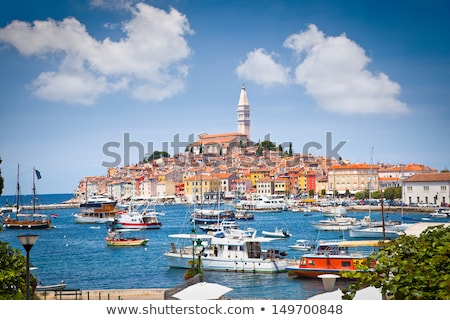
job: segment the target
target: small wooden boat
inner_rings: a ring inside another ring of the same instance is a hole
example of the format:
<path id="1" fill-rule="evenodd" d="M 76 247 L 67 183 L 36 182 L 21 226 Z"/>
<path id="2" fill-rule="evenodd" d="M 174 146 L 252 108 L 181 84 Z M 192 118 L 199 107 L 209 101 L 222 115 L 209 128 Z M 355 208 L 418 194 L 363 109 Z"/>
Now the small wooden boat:
<path id="1" fill-rule="evenodd" d="M 149 240 L 148 238 L 136 237 L 132 237 L 126 236 L 123 234 L 127 231 L 131 231 L 129 230 L 117 230 L 115 231 L 110 231 L 109 230 L 108 235 L 105 239 L 106 242 L 108 246 L 117 246 L 121 247 L 146 245 Z"/>

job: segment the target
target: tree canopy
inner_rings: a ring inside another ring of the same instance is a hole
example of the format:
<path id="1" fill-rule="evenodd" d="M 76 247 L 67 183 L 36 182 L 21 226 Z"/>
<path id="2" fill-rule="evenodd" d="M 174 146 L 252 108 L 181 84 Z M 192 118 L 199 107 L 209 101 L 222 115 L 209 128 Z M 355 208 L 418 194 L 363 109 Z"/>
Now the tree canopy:
<path id="1" fill-rule="evenodd" d="M 4 180 L 1 173 L 1 167 L 0 169 L 0 195 L 1 197 L 4 186 Z M 2 162 L 2 160 L 0 156 L 0 165 Z"/>
<path id="2" fill-rule="evenodd" d="M 365 267 L 369 272 L 344 272 L 343 276 L 357 279 L 343 290 L 344 299 L 352 299 L 358 289 L 368 286 L 373 286 L 381 289 L 382 294 L 389 299 L 404 300 L 414 299 L 423 300 L 450 299 L 450 228 L 443 225 L 428 228 L 417 237 L 404 235 L 395 240 L 388 242 L 386 246 L 370 256 L 368 266 L 374 265 L 373 269 Z"/>
<path id="3" fill-rule="evenodd" d="M 5 300 L 13 299 L 16 300 L 25 299 L 26 295 L 26 259 L 19 250 L 10 247 L 8 243 L 0 241 L 0 299 Z M 33 289 L 36 285 L 36 280 L 32 274 L 30 276 L 30 284 Z"/>

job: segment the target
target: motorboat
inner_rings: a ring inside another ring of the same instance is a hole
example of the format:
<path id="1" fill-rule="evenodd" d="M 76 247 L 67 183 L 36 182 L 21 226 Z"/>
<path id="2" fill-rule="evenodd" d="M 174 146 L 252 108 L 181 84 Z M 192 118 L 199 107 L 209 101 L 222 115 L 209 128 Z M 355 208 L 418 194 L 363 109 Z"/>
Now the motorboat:
<path id="1" fill-rule="evenodd" d="M 392 226 L 385 226 L 383 229 L 383 226 L 379 227 L 363 227 L 351 229 L 349 232 L 350 237 L 353 238 L 377 239 L 395 239 L 399 237 L 404 234 L 405 227 L 398 225 Z"/>
<path id="2" fill-rule="evenodd" d="M 117 213 L 115 217 L 114 223 L 116 224 L 116 229 L 159 229 L 162 227 L 162 223 L 158 219 L 157 214 L 147 213 L 143 213 L 136 211 L 123 211 Z"/>
<path id="3" fill-rule="evenodd" d="M 297 239 L 295 243 L 295 244 L 288 246 L 289 248 L 294 250 L 306 252 L 311 251 L 314 247 L 314 245 L 311 241 L 303 239 Z"/>
<path id="4" fill-rule="evenodd" d="M 283 198 L 273 197 L 259 196 L 255 198 L 248 200 L 242 200 L 236 204 L 236 209 L 240 209 L 245 210 L 248 212 L 279 212 L 287 210 L 287 206 L 286 202 Z"/>
<path id="5" fill-rule="evenodd" d="M 101 208 L 105 205 L 110 205 L 115 206 L 117 202 L 117 201 L 110 198 L 104 195 L 92 195 L 87 197 L 84 201 L 80 203 L 80 208 Z"/>
<path id="6" fill-rule="evenodd" d="M 438 208 L 436 210 L 431 213 L 430 212 L 430 217 L 435 218 L 449 218 L 450 216 L 450 209 Z"/>
<path id="7" fill-rule="evenodd" d="M 286 269 L 289 276 L 297 277 L 316 278 L 320 275 L 325 274 L 339 274 L 344 271 L 362 271 L 361 266 L 368 261 L 369 255 L 384 245 L 384 241 L 323 241 L 319 242 L 317 247 L 313 252 L 304 254 L 296 265 L 289 265 Z"/>
<path id="8" fill-rule="evenodd" d="M 277 238 L 286 238 L 292 236 L 292 235 L 288 230 L 279 228 L 277 228 L 273 231 L 262 231 L 262 235 L 266 236 L 264 237 Z"/>
<path id="9" fill-rule="evenodd" d="M 35 291 L 57 291 L 62 290 L 66 288 L 66 283 L 63 281 L 60 282 L 60 283 L 49 285 L 38 284 L 36 287 Z"/>
<path id="10" fill-rule="evenodd" d="M 237 209 L 234 213 L 234 219 L 239 220 L 253 220 L 254 218 L 254 214 L 246 210 L 241 209 Z"/>
<path id="11" fill-rule="evenodd" d="M 270 242 L 272 239 L 261 237 L 256 237 L 256 229 L 252 236 L 241 236 L 245 233 L 238 232 L 235 236 L 228 236 L 220 238 L 209 234 L 202 235 L 190 234 L 179 234 L 169 235 L 170 238 L 175 238 L 188 241 L 190 244 L 178 247 L 172 242 L 170 251 L 164 253 L 168 263 L 169 267 L 187 269 L 191 268 L 193 259 L 197 259 L 201 260 L 201 268 L 205 271 L 241 272 L 264 273 L 272 273 L 285 272 L 288 265 L 288 260 L 284 258 L 288 253 L 273 249 L 262 249 L 262 244 Z"/>
<path id="12" fill-rule="evenodd" d="M 207 224 L 212 224 L 219 223 L 224 220 L 230 220 L 234 219 L 234 215 L 233 211 L 229 210 L 217 209 L 211 209 L 205 208 L 207 209 L 194 209 L 191 215 L 191 220 L 194 224 L 198 225 Z"/>
<path id="13" fill-rule="evenodd" d="M 313 227 L 318 230 L 327 231 L 340 231 L 353 229 L 359 225 L 357 219 L 352 217 L 331 217 L 331 218 L 312 223 Z"/>
<path id="14" fill-rule="evenodd" d="M 108 206 L 107 208 L 88 208 L 81 210 L 77 213 L 73 214 L 72 215 L 76 223 L 83 224 L 89 224 L 113 222 L 116 215 L 119 211 L 117 208 Z"/>

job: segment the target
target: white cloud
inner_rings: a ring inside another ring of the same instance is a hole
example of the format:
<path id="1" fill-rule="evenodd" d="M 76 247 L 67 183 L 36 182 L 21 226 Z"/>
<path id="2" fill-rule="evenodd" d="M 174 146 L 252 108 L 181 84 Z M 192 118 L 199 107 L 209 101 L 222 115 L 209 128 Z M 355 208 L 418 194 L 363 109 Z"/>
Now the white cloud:
<path id="1" fill-rule="evenodd" d="M 320 107 L 330 111 L 349 114 L 354 113 L 382 113 L 393 114 L 409 112 L 408 106 L 397 99 L 401 91 L 400 85 L 392 80 L 384 73 L 374 74 L 366 69 L 370 59 L 359 45 L 347 38 L 345 34 L 335 37 L 327 37 L 313 25 L 309 25 L 308 30 L 288 37 L 284 42 L 284 46 L 293 50 L 300 56 L 300 62 L 295 71 L 295 82 L 305 87 L 307 91 L 317 102 Z"/>
<path id="2" fill-rule="evenodd" d="M 98 41 L 89 35 L 84 25 L 74 18 L 67 18 L 61 21 L 48 20 L 44 21 L 35 21 L 31 24 L 26 22 L 15 21 L 0 30 L 0 41 L 10 45 L 26 56 L 43 56 L 54 55 L 62 58 L 57 71 L 45 71 L 30 86 L 39 97 L 47 100 L 90 105 L 95 103 L 99 96 L 119 90 L 128 90 L 133 98 L 145 101 L 165 99 L 184 91 L 184 82 L 188 72 L 187 60 L 191 54 L 191 50 L 187 43 L 185 36 L 193 33 L 186 17 L 173 8 L 168 12 L 138 2 L 131 10 L 132 18 L 123 24 L 124 37 L 118 41 L 112 41 L 108 38 L 102 41 Z"/>
<path id="3" fill-rule="evenodd" d="M 276 63 L 273 58 L 273 54 L 269 54 L 260 48 L 248 53 L 245 61 L 236 68 L 236 74 L 242 79 L 251 81 L 265 86 L 269 86 L 277 84 L 286 84 L 290 83 L 289 73 L 290 69 L 284 67 L 280 64 Z"/>

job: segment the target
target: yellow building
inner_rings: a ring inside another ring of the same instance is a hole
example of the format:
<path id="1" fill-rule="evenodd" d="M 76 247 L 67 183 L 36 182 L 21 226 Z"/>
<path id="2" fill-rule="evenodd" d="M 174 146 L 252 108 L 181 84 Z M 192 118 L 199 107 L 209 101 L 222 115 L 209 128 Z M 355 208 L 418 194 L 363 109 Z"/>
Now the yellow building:
<path id="1" fill-rule="evenodd" d="M 347 190 L 353 194 L 359 191 L 370 190 L 378 190 L 378 166 L 364 163 L 362 164 L 351 164 L 330 166 L 328 172 L 328 192 L 335 190 L 340 194 L 345 194 Z"/>

